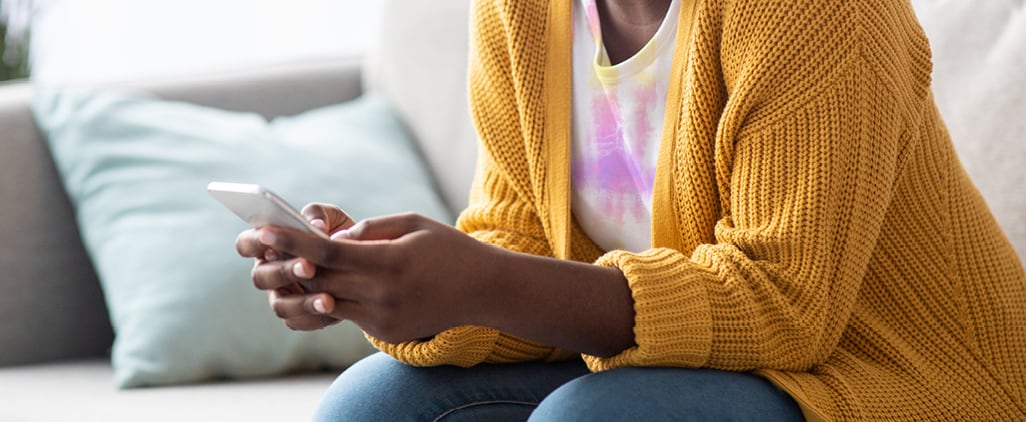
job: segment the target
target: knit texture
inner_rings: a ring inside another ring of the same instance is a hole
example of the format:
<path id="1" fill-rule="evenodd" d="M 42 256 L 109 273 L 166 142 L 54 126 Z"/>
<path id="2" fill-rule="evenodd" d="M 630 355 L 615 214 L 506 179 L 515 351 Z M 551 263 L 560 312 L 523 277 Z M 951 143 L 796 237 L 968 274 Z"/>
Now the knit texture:
<path id="1" fill-rule="evenodd" d="M 566 51 L 569 1 L 485 0 L 475 2 L 470 84 L 473 117 L 483 144 L 469 209 L 462 214 L 457 226 L 478 239 L 516 250 L 616 266 L 627 276 L 635 303 L 635 346 L 609 358 L 583 356 L 594 371 L 627 366 L 685 366 L 755 372 L 790 392 L 810 420 L 1026 420 L 1026 275 L 1019 260 L 959 162 L 930 93 L 929 45 L 908 3 L 877 0 L 846 2 L 819 0 L 684 0 L 667 116 L 653 211 L 653 249 L 640 253 L 613 251 L 603 254 L 561 210 L 570 196 L 566 163 L 556 163 L 570 135 L 546 126 L 566 127 L 570 114 L 568 103 L 548 100 L 567 89 L 570 58 L 551 53 Z M 457 327 L 428 340 L 392 345 L 372 339 L 378 347 L 408 364 L 430 365 L 563 359 L 571 353 L 482 327 Z"/>

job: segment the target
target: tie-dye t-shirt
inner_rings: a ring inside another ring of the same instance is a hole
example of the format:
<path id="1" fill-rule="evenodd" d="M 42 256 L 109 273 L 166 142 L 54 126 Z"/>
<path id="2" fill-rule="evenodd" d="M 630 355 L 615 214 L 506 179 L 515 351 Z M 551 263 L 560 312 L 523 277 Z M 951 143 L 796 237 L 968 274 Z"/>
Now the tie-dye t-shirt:
<path id="1" fill-rule="evenodd" d="M 666 17 L 654 37 L 635 55 L 617 65 L 611 65 L 602 43 L 600 25 L 595 0 L 578 0 L 574 5 L 572 139 L 572 208 L 574 216 L 588 235 L 604 250 L 620 249 L 638 252 L 650 248 L 652 193 L 675 42 L 679 0 L 673 0 Z"/>

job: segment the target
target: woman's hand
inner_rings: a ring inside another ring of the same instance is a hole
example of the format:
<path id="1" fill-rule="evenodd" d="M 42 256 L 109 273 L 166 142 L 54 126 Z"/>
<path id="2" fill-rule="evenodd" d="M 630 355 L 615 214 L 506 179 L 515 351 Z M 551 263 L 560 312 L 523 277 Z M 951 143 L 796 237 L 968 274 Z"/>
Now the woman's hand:
<path id="1" fill-rule="evenodd" d="M 472 323 L 479 312 L 484 283 L 499 256 L 498 249 L 484 244 L 453 228 L 418 215 L 409 214 L 368 219 L 349 227 L 331 209 L 321 208 L 323 218 L 332 235 L 331 241 L 281 227 L 268 227 L 245 232 L 239 237 L 238 250 L 244 256 L 259 256 L 266 251 L 297 258 L 258 261 L 253 271 L 253 281 L 257 287 L 270 292 L 272 308 L 290 328 L 305 330 L 322 328 L 343 319 L 352 320 L 369 334 L 384 341 L 394 343 L 432 336 L 450 327 Z M 301 286 L 303 293 L 293 292 L 296 285 Z"/>
<path id="2" fill-rule="evenodd" d="M 355 222 L 351 217 L 338 207 L 330 204 L 313 203 L 304 207 L 301 213 L 313 225 L 323 230 L 329 235 L 353 226 Z M 238 236 L 236 243 L 237 250 L 242 256 L 255 258 L 254 273 L 260 268 L 272 263 L 288 260 L 292 258 L 262 244 L 256 238 L 258 233 L 256 229 L 251 229 L 243 232 Z M 281 288 L 268 290 L 268 297 L 271 308 L 275 309 L 281 303 L 303 301 L 312 302 L 318 300 L 333 300 L 330 296 L 323 294 L 306 294 L 301 286 L 297 282 Z M 323 314 L 314 314 L 284 320 L 285 324 L 292 329 L 303 330 L 314 330 L 338 323 L 339 320 Z M 304 263 L 305 268 L 310 268 L 310 263 Z"/>
<path id="3" fill-rule="evenodd" d="M 562 348 L 599 356 L 611 356 L 633 345 L 633 298 L 624 275 L 617 269 L 514 252 L 485 244 L 453 228 L 418 215 L 411 214 L 374 218 L 355 223 L 337 207 L 317 205 L 304 208 L 304 214 L 331 234 L 330 240 L 291 229 L 272 227 L 243 231 L 236 244 L 241 256 L 258 258 L 252 274 L 255 287 L 268 291 L 271 307 L 289 328 L 314 331 L 348 318 L 377 339 L 393 344 L 430 337 L 452 327 L 463 325 L 485 326 Z"/>

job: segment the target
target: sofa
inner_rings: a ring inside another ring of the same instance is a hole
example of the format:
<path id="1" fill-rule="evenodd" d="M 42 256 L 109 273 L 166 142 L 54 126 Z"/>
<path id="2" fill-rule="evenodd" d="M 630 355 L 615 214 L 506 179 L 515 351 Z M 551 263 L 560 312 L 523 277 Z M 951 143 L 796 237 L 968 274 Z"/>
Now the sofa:
<path id="1" fill-rule="evenodd" d="M 5 292 L 0 296 L 0 421 L 235 420 L 309 420 L 320 397 L 339 371 L 333 370 L 248 379 L 220 380 L 160 387 L 119 390 L 113 385 L 110 355 L 114 334 L 94 263 L 84 247 L 74 209 L 32 111 L 33 86 L 26 81 L 0 85 L 0 223 L 0 284 Z M 227 110 L 252 112 L 269 119 L 347 101 L 370 91 L 385 98 L 414 139 L 443 202 L 455 211 L 465 205 L 476 156 L 476 140 L 466 104 L 466 59 L 468 2 L 464 0 L 426 1 L 388 1 L 384 13 L 399 27 L 418 27 L 424 36 L 411 38 L 384 28 L 371 51 L 364 57 L 339 57 L 160 80 L 128 81 L 99 89 L 144 91 L 170 101 L 181 101 Z"/>
<path id="2" fill-rule="evenodd" d="M 0 421 L 98 420 L 308 420 L 319 398 L 338 371 L 306 372 L 254 379 L 219 380 L 151 388 L 118 390 L 111 383 L 110 349 L 114 335 L 97 272 L 83 244 L 74 209 L 31 110 L 33 87 L 27 82 L 0 85 L 0 263 L 0 414 Z M 476 154 L 476 138 L 468 117 L 466 88 L 467 0 L 394 1 L 384 7 L 390 24 L 378 35 L 377 46 L 365 57 L 330 59 L 205 75 L 123 83 L 108 88 L 143 90 L 162 98 L 230 110 L 248 111 L 270 118 L 343 102 L 371 92 L 385 97 L 413 138 L 441 199 L 454 213 L 465 205 Z M 1026 12 L 1022 1 L 991 2 L 919 0 L 913 2 L 935 49 L 935 94 L 961 158 L 1022 258 L 1026 255 L 1026 134 L 1026 36 Z M 417 28 L 417 37 L 393 28 Z"/>

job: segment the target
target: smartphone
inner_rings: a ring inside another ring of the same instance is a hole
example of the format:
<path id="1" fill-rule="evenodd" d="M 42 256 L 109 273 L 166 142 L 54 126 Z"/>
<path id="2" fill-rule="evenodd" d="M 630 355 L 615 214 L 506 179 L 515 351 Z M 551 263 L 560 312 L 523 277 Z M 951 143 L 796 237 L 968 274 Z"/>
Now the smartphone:
<path id="1" fill-rule="evenodd" d="M 254 228 L 271 225 L 290 228 L 315 234 L 322 238 L 327 239 L 327 234 L 311 224 L 294 208 L 283 199 L 268 189 L 260 185 L 222 182 L 210 182 L 207 187 L 208 191 L 212 196 Z"/>

